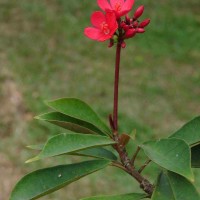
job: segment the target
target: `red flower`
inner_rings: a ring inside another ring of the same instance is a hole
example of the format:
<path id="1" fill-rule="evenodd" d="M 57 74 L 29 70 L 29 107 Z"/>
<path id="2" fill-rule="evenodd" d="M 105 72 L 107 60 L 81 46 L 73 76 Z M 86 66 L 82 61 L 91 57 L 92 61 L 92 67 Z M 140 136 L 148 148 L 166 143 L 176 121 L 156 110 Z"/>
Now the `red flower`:
<path id="1" fill-rule="evenodd" d="M 142 21 L 139 26 L 140 28 L 144 28 L 145 27 L 150 23 L 150 19 L 146 19 Z"/>
<path id="2" fill-rule="evenodd" d="M 105 15 L 100 11 L 95 11 L 91 16 L 91 22 L 94 27 L 89 27 L 85 28 L 84 33 L 88 38 L 99 41 L 104 41 L 109 39 L 113 37 L 114 34 L 118 27 L 115 14 L 113 11 L 107 11 Z"/>
<path id="3" fill-rule="evenodd" d="M 144 10 L 144 6 L 142 5 L 138 7 L 134 14 L 134 18 L 137 19 L 142 15 Z"/>
<path id="4" fill-rule="evenodd" d="M 115 12 L 117 18 L 119 18 L 124 15 L 128 13 L 131 9 L 134 3 L 134 0 L 110 0 L 110 4 L 108 1 L 109 0 L 97 0 L 97 2 L 100 8 L 104 11 L 111 10 Z"/>

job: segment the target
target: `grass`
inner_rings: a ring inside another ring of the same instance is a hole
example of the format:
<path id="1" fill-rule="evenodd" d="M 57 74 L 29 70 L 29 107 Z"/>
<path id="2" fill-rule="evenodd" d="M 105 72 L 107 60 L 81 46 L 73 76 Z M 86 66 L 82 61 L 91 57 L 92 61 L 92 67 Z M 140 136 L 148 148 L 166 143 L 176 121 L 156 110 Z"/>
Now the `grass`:
<path id="1" fill-rule="evenodd" d="M 55 164 L 50 160 L 35 163 L 31 165 L 23 165 L 24 161 L 34 154 L 26 149 L 26 145 L 43 142 L 52 135 L 64 131 L 51 125 L 33 120 L 34 116 L 49 110 L 42 101 L 62 97 L 73 97 L 80 98 L 87 102 L 107 121 L 108 114 L 112 112 L 114 56 L 114 49 L 108 49 L 106 43 L 98 43 L 85 38 L 83 34 L 84 28 L 90 24 L 89 20 L 91 12 L 98 9 L 95 2 L 87 0 L 79 1 L 52 0 L 46 1 L 28 1 L 24 0 L 18 1 L 12 1 L 0 0 L 0 98 L 2 108 L 0 112 L 1 139 L 0 144 L 0 151 L 6 158 L 11 169 L 20 176 L 32 170 Z M 147 139 L 161 138 L 172 133 L 182 125 L 200 113 L 200 92 L 199 88 L 200 82 L 200 73 L 199 64 L 200 52 L 199 17 L 198 0 L 192 0 L 180 1 L 180 0 L 156 2 L 142 0 L 135 2 L 136 6 L 144 4 L 146 9 L 144 17 L 151 17 L 151 23 L 145 34 L 139 35 L 131 40 L 127 41 L 127 48 L 123 50 L 123 55 L 121 64 L 119 122 L 122 130 L 130 133 L 133 129 L 137 129 L 137 138 L 141 142 Z M 69 200 L 92 194 L 129 192 L 134 190 L 134 181 L 116 169 L 107 168 L 104 172 L 100 172 L 78 182 L 44 199 L 66 199 L 66 195 Z M 8 194 L 18 177 L 12 180 L 12 173 L 8 172 L 10 179 L 7 189 L 0 191 L 3 195 L 0 200 L 7 199 Z M 78 159 L 73 157 L 68 159 L 57 158 L 58 163 L 70 163 Z M 154 171 L 148 170 L 145 174 L 150 175 Z M 200 181 L 197 180 L 197 187 L 200 188 Z M 3 170 L 7 164 L 2 163 Z M 1 181 L 0 188 L 4 187 Z M 4 184 L 4 178 L 2 173 L 2 179 Z M 108 176 L 111 172 L 113 176 Z"/>

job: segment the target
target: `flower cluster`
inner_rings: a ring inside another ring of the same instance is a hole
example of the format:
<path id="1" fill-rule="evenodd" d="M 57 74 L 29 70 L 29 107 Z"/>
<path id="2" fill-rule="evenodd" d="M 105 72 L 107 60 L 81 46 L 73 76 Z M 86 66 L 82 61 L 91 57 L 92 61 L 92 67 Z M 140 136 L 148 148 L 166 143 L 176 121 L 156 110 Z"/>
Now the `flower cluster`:
<path id="1" fill-rule="evenodd" d="M 117 24 L 115 13 L 111 11 L 107 11 L 105 14 L 100 11 L 96 11 L 92 14 L 91 18 L 91 22 L 94 27 L 89 27 L 85 28 L 85 32 L 84 30 L 85 35 L 91 39 L 99 41 L 104 41 L 108 39 L 112 38 L 118 28 L 118 22 Z"/>
<path id="2" fill-rule="evenodd" d="M 115 40 L 116 41 L 121 43 L 122 47 L 125 47 L 125 43 L 124 40 L 130 38 L 134 37 L 137 33 L 143 33 L 145 32 L 144 28 L 150 23 L 150 19 L 146 19 L 141 22 L 139 22 L 139 18 L 143 13 L 144 9 L 143 5 L 137 8 L 134 14 L 131 18 L 128 15 L 132 8 L 134 3 L 134 0 L 97 0 L 97 2 L 98 6 L 104 11 L 95 11 L 91 16 L 91 24 L 94 26 L 85 28 L 84 33 L 88 38 L 102 42 L 106 40 L 110 40 L 109 48 L 110 47 L 114 44 Z M 125 16 L 124 20 L 122 17 Z"/>
<path id="3" fill-rule="evenodd" d="M 130 38 L 134 36 L 135 36 L 136 33 L 143 33 L 145 32 L 144 27 L 145 27 L 150 23 L 150 19 L 146 19 L 144 20 L 140 23 L 138 19 L 143 13 L 144 9 L 144 6 L 140 6 L 135 12 L 132 18 L 131 18 L 127 15 L 126 14 L 125 21 L 120 22 L 120 26 L 124 31 L 124 37 L 125 39 Z"/>

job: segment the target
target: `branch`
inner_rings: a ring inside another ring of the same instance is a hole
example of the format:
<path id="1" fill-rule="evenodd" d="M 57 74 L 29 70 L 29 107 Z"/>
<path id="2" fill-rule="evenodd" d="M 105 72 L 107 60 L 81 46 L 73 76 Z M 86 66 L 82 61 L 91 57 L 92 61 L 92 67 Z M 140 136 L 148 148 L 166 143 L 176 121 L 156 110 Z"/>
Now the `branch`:
<path id="1" fill-rule="evenodd" d="M 114 161 L 109 165 L 114 166 L 123 170 L 127 172 L 128 172 L 126 168 L 119 162 L 115 161 Z"/>
<path id="2" fill-rule="evenodd" d="M 137 156 L 141 148 L 138 146 L 136 151 L 133 156 L 131 160 L 131 163 L 134 167 L 134 163 Z"/>
<path id="3" fill-rule="evenodd" d="M 148 160 L 143 164 L 145 165 L 142 165 L 140 169 L 139 168 L 138 172 L 141 173 L 151 161 L 150 159 Z"/>
<path id="4" fill-rule="evenodd" d="M 114 135 L 114 140 L 118 143 L 113 146 L 116 150 L 118 153 L 122 163 L 123 169 L 124 171 L 124 167 L 126 169 L 125 171 L 137 180 L 140 185 L 141 188 L 150 196 L 152 195 L 154 188 L 154 186 L 146 179 L 132 166 L 131 161 L 129 158 L 125 147 L 119 144 L 119 134 L 113 133 Z M 116 166 L 121 168 L 121 165 L 118 165 Z"/>

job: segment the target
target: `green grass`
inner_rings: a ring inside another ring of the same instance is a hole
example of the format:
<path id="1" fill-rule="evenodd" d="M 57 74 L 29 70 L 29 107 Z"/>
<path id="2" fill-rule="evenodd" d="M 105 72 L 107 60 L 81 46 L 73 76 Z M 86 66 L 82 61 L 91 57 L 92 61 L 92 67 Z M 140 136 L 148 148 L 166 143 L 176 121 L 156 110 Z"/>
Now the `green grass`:
<path id="1" fill-rule="evenodd" d="M 52 135 L 64 131 L 51 125 L 33 120 L 34 116 L 49 110 L 42 101 L 62 97 L 73 97 L 80 98 L 89 103 L 102 117 L 106 122 L 108 114 L 112 112 L 114 60 L 115 49 L 107 49 L 107 43 L 98 43 L 85 38 L 83 34 L 84 28 L 90 25 L 90 15 L 97 7 L 95 1 L 86 0 L 78 1 L 54 0 L 44 1 L 39 0 L 31 1 L 24 0 L 16 1 L 0 0 L 0 102 L 2 106 L 0 113 L 1 138 L 0 145 L 0 151 L 7 156 L 10 164 L 14 168 L 19 169 L 21 175 L 38 168 L 56 164 L 50 160 L 27 165 L 23 165 L 24 161 L 34 154 L 25 148 L 26 145 L 43 142 Z M 161 138 L 170 134 L 182 125 L 200 113 L 200 92 L 199 88 L 200 82 L 200 71 L 199 67 L 200 55 L 200 37 L 199 0 L 180 0 L 157 2 L 141 0 L 134 5 L 145 4 L 144 18 L 151 17 L 151 23 L 144 34 L 127 41 L 127 48 L 122 51 L 120 86 L 119 121 L 121 130 L 130 133 L 133 129 L 137 129 L 137 138 L 141 142 L 147 139 Z M 75 184 L 63 190 L 51 195 L 47 199 L 66 199 L 66 195 L 69 200 L 92 194 L 129 192 L 136 189 L 133 180 L 117 170 L 109 168 Z M 11 97 L 16 97 L 13 90 L 23 98 L 17 103 L 9 105 Z M 77 161 L 77 158 L 57 158 L 58 163 Z M 150 175 L 153 171 L 147 170 L 146 174 Z M 15 86 L 7 87 L 11 83 Z M 9 188 L 15 183 L 11 182 Z M 16 151 L 18 155 L 16 160 Z M 200 184 L 198 180 L 198 189 Z"/>

